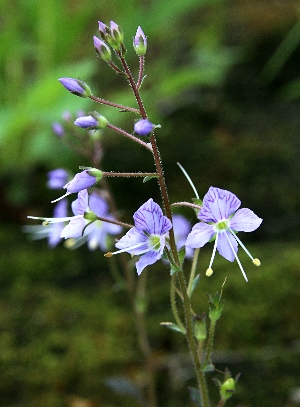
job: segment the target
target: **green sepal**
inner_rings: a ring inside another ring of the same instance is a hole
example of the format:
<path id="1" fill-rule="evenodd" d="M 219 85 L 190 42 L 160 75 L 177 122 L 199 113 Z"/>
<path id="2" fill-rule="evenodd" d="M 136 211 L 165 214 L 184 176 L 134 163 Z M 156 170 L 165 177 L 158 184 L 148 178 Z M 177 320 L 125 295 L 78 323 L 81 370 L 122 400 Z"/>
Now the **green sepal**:
<path id="1" fill-rule="evenodd" d="M 190 295 L 191 298 L 192 296 L 192 295 L 199 282 L 200 278 L 200 274 L 198 274 L 194 279 L 192 283 Z"/>
<path id="2" fill-rule="evenodd" d="M 224 302 L 222 299 L 222 291 L 219 295 L 219 292 L 217 292 L 213 295 L 207 294 L 208 295 L 210 308 L 209 313 L 209 317 L 212 321 L 216 322 L 220 317 L 224 306 Z"/>
<path id="3" fill-rule="evenodd" d="M 185 334 L 178 325 L 170 322 L 161 322 L 160 325 L 171 330 L 182 333 L 183 334 Z"/>
<path id="4" fill-rule="evenodd" d="M 182 270 L 181 266 L 178 266 L 175 264 L 170 263 L 170 275 L 172 276 L 177 273 L 181 271 Z"/>
<path id="5" fill-rule="evenodd" d="M 157 178 L 160 176 L 158 175 L 150 175 L 152 176 L 147 176 L 143 178 L 143 183 L 145 183 L 149 181 L 150 179 Z"/>

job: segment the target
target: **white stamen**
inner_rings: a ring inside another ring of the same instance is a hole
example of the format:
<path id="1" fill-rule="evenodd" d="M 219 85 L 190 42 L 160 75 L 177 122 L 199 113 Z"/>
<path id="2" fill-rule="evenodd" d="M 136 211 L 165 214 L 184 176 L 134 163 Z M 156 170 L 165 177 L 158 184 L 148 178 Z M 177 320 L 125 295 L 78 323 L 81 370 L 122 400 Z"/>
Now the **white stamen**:
<path id="1" fill-rule="evenodd" d="M 135 249 L 144 245 L 145 243 L 146 242 L 141 242 L 143 243 L 140 243 L 130 247 L 127 247 L 123 249 L 113 252 L 109 252 L 109 255 L 105 257 L 111 257 L 113 255 L 118 254 L 124 252 L 129 252 L 131 250 Z M 149 251 L 149 248 L 148 248 L 141 253 L 138 255 L 142 254 L 147 253 L 145 252 Z"/>
<path id="2" fill-rule="evenodd" d="M 199 199 L 199 195 L 191 179 L 184 168 L 182 166 L 178 161 L 177 164 L 187 179 L 191 186 L 194 192 L 197 199 Z"/>
<path id="3" fill-rule="evenodd" d="M 253 257 L 241 241 L 237 236 L 232 230 L 231 228 L 228 228 L 231 233 L 235 239 L 240 245 L 248 255 L 251 259 L 253 262 L 254 258 Z"/>
<path id="4" fill-rule="evenodd" d="M 67 193 L 60 197 L 52 201 L 51 202 L 51 203 L 55 203 L 59 201 L 72 193 L 68 192 Z"/>
<path id="5" fill-rule="evenodd" d="M 67 221 L 71 220 L 75 218 L 81 217 L 84 215 L 79 215 L 70 217 L 56 218 L 49 218 L 41 217 L 27 216 L 27 218 L 39 220 L 45 221 L 51 223 L 58 223 Z"/>
<path id="6" fill-rule="evenodd" d="M 248 280 L 244 270 L 240 261 L 236 253 L 228 236 L 226 232 L 226 236 L 230 245 L 231 248 L 237 261 L 241 271 L 246 281 L 247 283 L 248 281 Z"/>
<path id="7" fill-rule="evenodd" d="M 217 246 L 218 238 L 218 234 L 217 232 L 215 242 L 213 250 L 212 255 L 209 266 L 209 270 L 210 269 L 212 268 L 212 264 L 215 256 Z"/>

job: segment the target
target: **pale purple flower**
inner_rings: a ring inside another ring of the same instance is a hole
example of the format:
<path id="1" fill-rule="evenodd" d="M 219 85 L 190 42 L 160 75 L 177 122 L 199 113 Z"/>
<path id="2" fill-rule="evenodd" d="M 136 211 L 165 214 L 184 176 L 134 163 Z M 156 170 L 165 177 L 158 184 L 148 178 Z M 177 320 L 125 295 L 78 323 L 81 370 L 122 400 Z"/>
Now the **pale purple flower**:
<path id="1" fill-rule="evenodd" d="M 76 243 L 77 246 L 86 241 L 90 250 L 94 250 L 98 247 L 104 251 L 108 250 L 109 242 L 109 236 L 119 234 L 122 230 L 121 226 L 100 220 L 96 220 L 91 222 L 84 218 L 84 213 L 92 211 L 96 216 L 115 221 L 116 219 L 110 214 L 108 205 L 104 198 L 103 198 L 94 192 L 88 198 L 87 189 L 79 192 L 78 197 L 72 204 L 72 210 L 75 216 L 71 219 L 69 224 L 64 229 L 61 234 L 61 237 L 68 238 L 79 238 L 83 240 L 78 245 L 78 240 Z"/>
<path id="2" fill-rule="evenodd" d="M 187 237 L 190 232 L 192 228 L 191 224 L 183 215 L 177 214 L 173 214 L 172 218 L 175 240 L 177 249 L 180 250 L 185 244 Z M 186 257 L 188 258 L 192 258 L 193 256 L 194 251 L 191 247 L 186 247 Z"/>
<path id="3" fill-rule="evenodd" d="M 145 267 L 154 263 L 161 258 L 166 242 L 167 232 L 172 228 L 172 224 L 168 218 L 164 216 L 160 206 L 153 201 L 153 199 L 150 199 L 145 203 L 133 215 L 135 226 L 131 229 L 116 243 L 116 248 L 122 249 L 111 254 L 116 254 L 122 252 L 126 252 L 135 255 L 139 255 L 141 256 L 136 265 L 137 272 L 139 276 Z"/>
<path id="4" fill-rule="evenodd" d="M 94 250 L 98 247 L 104 251 L 108 250 L 110 241 L 109 240 L 111 235 L 115 235 L 120 233 L 122 229 L 119 225 L 107 222 L 97 219 L 97 217 L 101 217 L 111 221 L 116 221 L 116 219 L 110 214 L 107 202 L 94 191 L 89 197 L 87 189 L 78 192 L 78 197 L 72 204 L 72 209 L 74 216 L 68 217 L 45 218 L 28 216 L 28 218 L 34 219 L 43 220 L 44 224 L 52 226 L 55 224 L 69 222 L 60 232 L 60 238 L 71 239 L 76 239 L 72 247 L 78 246 L 86 241 L 90 250 Z M 85 218 L 88 213 L 93 220 L 89 220 Z"/>
<path id="5" fill-rule="evenodd" d="M 153 129 L 154 126 L 153 125 L 149 120 L 145 119 L 141 119 L 134 124 L 134 132 L 140 136 L 145 136 L 149 134 Z"/>
<path id="6" fill-rule="evenodd" d="M 109 30 L 107 26 L 107 25 L 100 21 L 98 21 L 100 37 L 103 39 L 105 39 L 108 34 L 108 30 Z"/>
<path id="7" fill-rule="evenodd" d="M 29 225 L 24 227 L 24 231 L 32 234 L 32 239 L 36 240 L 40 239 L 47 238 L 49 247 L 54 248 L 62 240 L 60 235 L 65 225 L 63 221 L 58 223 L 54 223 L 46 224 L 45 226 L 41 225 Z M 67 213 L 67 200 L 64 199 L 55 205 L 53 214 L 54 218 L 62 218 L 66 217 Z"/>
<path id="8" fill-rule="evenodd" d="M 60 168 L 48 172 L 47 177 L 48 175 L 48 180 L 47 185 L 49 189 L 59 189 L 63 188 L 66 183 L 68 179 L 68 172 L 64 169 Z"/>
<path id="9" fill-rule="evenodd" d="M 249 252 L 237 236 L 236 232 L 244 231 L 245 232 L 251 232 L 257 229 L 263 221 L 248 208 L 239 209 L 241 202 L 234 194 L 228 191 L 213 187 L 210 187 L 206 195 L 204 196 L 202 209 L 198 212 L 198 218 L 202 221 L 196 224 L 187 238 L 186 247 L 197 248 L 203 247 L 210 240 L 215 239 L 214 247 L 209 267 L 207 270 L 207 275 L 211 275 L 212 271 L 211 267 L 213 262 L 216 250 L 217 249 L 221 256 L 232 262 L 236 259 L 243 274 L 246 281 L 248 281 L 243 268 L 237 256 L 238 242 L 252 260 L 255 265 L 260 265 L 260 261 L 253 258 Z"/>

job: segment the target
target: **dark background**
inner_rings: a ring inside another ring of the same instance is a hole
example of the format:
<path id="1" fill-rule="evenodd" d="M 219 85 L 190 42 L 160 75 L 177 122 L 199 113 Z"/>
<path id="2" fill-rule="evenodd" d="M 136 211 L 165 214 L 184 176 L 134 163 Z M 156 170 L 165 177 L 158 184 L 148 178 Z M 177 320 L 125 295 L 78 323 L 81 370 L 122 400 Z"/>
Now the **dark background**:
<path id="1" fill-rule="evenodd" d="M 80 77 L 91 86 L 94 94 L 121 104 L 135 104 L 125 83 L 94 55 L 92 36 L 97 35 L 98 19 L 108 24 L 111 19 L 123 27 L 128 52 L 127 59 L 135 73 L 138 68 L 137 59 L 131 45 L 137 26 L 141 25 L 148 38 L 148 51 L 146 57 L 146 78 L 141 91 L 150 119 L 163 127 L 156 132 L 172 202 L 192 199 L 192 191 L 177 165 L 177 160 L 185 167 L 202 198 L 211 185 L 232 191 L 265 222 L 255 233 L 240 236 L 254 256 L 260 258 L 263 266 L 255 269 L 244 253 L 239 254 L 250 281 L 245 283 L 236 263 L 230 264 L 218 256 L 214 266 L 215 274 L 209 279 L 203 276 L 194 298 L 194 307 L 200 315 L 207 307 L 206 292 L 215 293 L 228 276 L 224 291 L 225 308 L 217 330 L 214 361 L 221 371 L 227 365 L 234 375 L 242 373 L 235 396 L 228 402 L 228 406 L 297 406 L 293 393 L 299 385 L 300 339 L 298 280 L 299 272 L 300 173 L 299 157 L 300 91 L 300 10 L 298 1 L 226 0 L 106 1 L 17 0 L 4 3 L 0 18 L 0 197 L 1 215 L 0 379 L 1 407 L 50 406 L 96 406 L 139 405 L 128 393 L 123 396 L 115 393 L 105 384 L 110 377 L 129 377 L 139 386 L 142 374 L 141 356 L 137 348 L 132 318 L 126 294 L 116 289 L 101 251 L 89 252 L 85 246 L 71 252 L 62 246 L 49 250 L 46 241 L 33 242 L 21 231 L 28 214 L 51 216 L 51 200 L 60 195 L 46 189 L 46 173 L 60 166 L 77 173 L 78 165 L 91 165 L 71 150 L 51 131 L 51 123 L 60 120 L 63 111 L 96 110 L 105 115 L 111 123 L 132 131 L 134 117 L 94 105 L 65 91 L 56 79 L 63 77 Z M 194 384 L 184 341 L 179 334 L 161 329 L 159 322 L 172 319 L 169 302 L 169 274 L 166 267 L 156 263 L 149 271 L 149 301 L 148 320 L 151 344 L 155 352 L 158 368 L 157 386 L 160 406 L 188 406 L 187 385 Z M 128 140 L 107 130 L 103 135 L 105 154 L 102 167 L 108 171 L 153 171 L 153 165 L 148 153 Z M 159 191 L 154 180 L 143 185 L 139 180 L 112 179 L 110 184 L 125 221 L 132 222 L 132 213 L 150 197 L 160 203 Z M 212 249 L 208 246 L 200 253 L 199 272 L 204 275 Z M 197 220 L 189 210 L 183 212 L 192 221 Z M 212 393 L 217 395 L 217 389 L 211 384 Z"/>

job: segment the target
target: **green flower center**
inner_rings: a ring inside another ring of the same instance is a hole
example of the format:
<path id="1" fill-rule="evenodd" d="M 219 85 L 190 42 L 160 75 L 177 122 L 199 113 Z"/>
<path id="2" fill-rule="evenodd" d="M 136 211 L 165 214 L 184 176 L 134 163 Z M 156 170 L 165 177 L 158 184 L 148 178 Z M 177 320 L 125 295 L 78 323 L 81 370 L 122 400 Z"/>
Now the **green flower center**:
<path id="1" fill-rule="evenodd" d="M 158 251 L 160 248 L 160 236 L 155 235 L 151 235 L 150 237 L 149 235 L 149 247 L 150 247 L 155 250 Z"/>
<path id="2" fill-rule="evenodd" d="M 221 221 L 217 223 L 215 224 L 217 225 L 215 225 L 218 231 L 222 231 L 228 229 L 228 221 L 226 220 L 222 220 L 224 221 Z"/>

